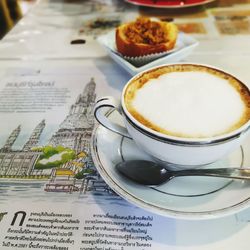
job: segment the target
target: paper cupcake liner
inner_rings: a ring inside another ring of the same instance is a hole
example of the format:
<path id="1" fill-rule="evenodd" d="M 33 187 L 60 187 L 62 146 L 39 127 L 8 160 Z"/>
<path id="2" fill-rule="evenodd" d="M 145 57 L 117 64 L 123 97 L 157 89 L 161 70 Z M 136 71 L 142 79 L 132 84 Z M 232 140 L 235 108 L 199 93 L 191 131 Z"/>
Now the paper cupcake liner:
<path id="1" fill-rule="evenodd" d="M 155 60 L 160 58 L 175 51 L 175 49 L 172 50 L 164 52 L 151 54 L 143 56 L 133 57 L 123 56 L 121 55 L 124 59 L 132 64 L 136 67 L 140 67 Z"/>

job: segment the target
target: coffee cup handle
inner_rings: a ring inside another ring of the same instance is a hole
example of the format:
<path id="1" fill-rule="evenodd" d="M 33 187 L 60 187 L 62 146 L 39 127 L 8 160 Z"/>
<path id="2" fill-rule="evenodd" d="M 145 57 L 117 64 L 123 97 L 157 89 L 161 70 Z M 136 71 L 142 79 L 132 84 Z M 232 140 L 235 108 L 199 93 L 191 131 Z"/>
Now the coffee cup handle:
<path id="1" fill-rule="evenodd" d="M 107 115 L 107 111 L 106 109 L 106 113 L 104 108 L 108 108 L 113 109 L 117 111 L 122 115 L 121 110 L 121 106 L 119 101 L 113 97 L 111 96 L 105 96 L 107 97 L 103 97 L 96 102 L 94 109 L 94 115 L 96 119 L 101 125 L 110 130 L 123 136 L 131 139 L 131 137 L 128 132 L 126 128 L 110 120 L 110 119 Z"/>

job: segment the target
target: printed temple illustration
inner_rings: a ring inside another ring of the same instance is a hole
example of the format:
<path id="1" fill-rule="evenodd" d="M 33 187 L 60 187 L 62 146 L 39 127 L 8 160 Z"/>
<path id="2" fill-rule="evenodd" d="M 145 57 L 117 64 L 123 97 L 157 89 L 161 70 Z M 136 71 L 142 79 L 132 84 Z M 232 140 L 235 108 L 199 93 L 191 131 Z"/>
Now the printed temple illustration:
<path id="1" fill-rule="evenodd" d="M 89 153 L 89 142 L 93 128 L 94 124 L 93 108 L 95 103 L 96 96 L 95 91 L 96 85 L 93 78 L 92 78 L 85 88 L 83 92 L 78 97 L 75 103 L 71 107 L 68 115 L 65 119 L 61 124 L 59 129 L 52 137 L 49 143 L 51 145 L 56 146 L 60 145 L 66 148 L 70 148 L 74 150 L 78 153 L 82 151 Z"/>
<path id="2" fill-rule="evenodd" d="M 92 77 L 84 88 L 83 92 L 78 95 L 74 104 L 72 104 L 68 114 L 59 126 L 59 128 L 51 137 L 46 145 L 39 145 L 40 139 L 47 122 L 44 119 L 39 122 L 32 132 L 28 139 L 20 150 L 14 150 L 13 145 L 22 131 L 21 125 L 18 125 L 10 134 L 0 150 L 0 178 L 9 178 L 25 180 L 30 179 L 37 179 L 45 181 L 44 190 L 48 192 L 72 192 L 77 191 L 82 192 L 91 191 L 106 192 L 113 193 L 101 178 L 94 167 L 90 154 L 90 141 L 95 122 L 93 112 L 96 96 L 96 83 Z"/>

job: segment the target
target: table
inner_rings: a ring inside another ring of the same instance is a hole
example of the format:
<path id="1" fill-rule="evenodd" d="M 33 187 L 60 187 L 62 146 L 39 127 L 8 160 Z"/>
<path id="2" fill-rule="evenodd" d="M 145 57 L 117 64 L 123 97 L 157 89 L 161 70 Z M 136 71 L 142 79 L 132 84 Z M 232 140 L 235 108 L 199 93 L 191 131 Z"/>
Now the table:
<path id="1" fill-rule="evenodd" d="M 30 151 L 32 145 L 48 145 L 48 141 L 52 144 L 67 137 L 63 130 L 68 122 L 74 122 L 72 114 L 77 107 L 77 103 L 83 98 L 86 84 L 96 82 L 96 97 L 92 92 L 91 99 L 109 94 L 119 97 L 121 89 L 132 76 L 109 58 L 103 47 L 95 39 L 109 29 L 105 25 L 105 21 L 112 25 L 135 18 L 138 14 L 174 20 L 180 29 L 195 37 L 200 43 L 193 53 L 182 61 L 187 62 L 194 62 L 214 65 L 222 68 L 234 74 L 243 81 L 250 85 L 249 65 L 250 51 L 249 41 L 250 29 L 250 1 L 217 1 L 208 5 L 187 9 L 166 10 L 141 8 L 127 4 L 122 1 L 109 0 L 103 1 L 54 1 L 44 0 L 38 2 L 0 42 L 1 99 L 5 94 L 8 98 L 15 88 L 20 105 L 8 100 L 8 109 L 0 102 L 1 127 L 2 135 L 0 135 L 1 149 L 5 147 L 0 153 L 14 162 L 19 160 L 25 167 L 24 152 L 29 152 L 29 162 L 46 153 L 40 149 Z M 111 192 L 100 179 L 89 178 L 88 181 L 76 183 L 71 179 L 73 171 L 89 162 L 82 151 L 71 161 L 72 167 L 68 169 L 65 162 L 63 171 L 54 171 L 23 168 L 25 175 L 13 167 L 10 172 L 1 173 L 0 188 L 2 195 L 0 199 L 1 229 L 0 243 L 2 249 L 30 249 L 51 247 L 51 249 L 106 249 L 168 249 L 175 250 L 238 249 L 249 250 L 250 212 L 249 208 L 234 215 L 208 220 L 186 220 L 159 216 L 138 208 L 117 197 L 110 196 L 106 199 L 102 198 L 99 189 L 105 188 L 106 192 Z M 64 178 L 64 192 L 47 192 L 62 187 L 48 179 L 48 174 L 53 177 L 61 178 L 67 176 L 67 183 Z M 95 196 L 88 195 L 87 189 L 90 182 L 94 182 Z M 132 225 L 134 217 L 137 223 L 148 222 L 145 228 Z M 82 38 L 86 43 L 72 45 L 71 41 Z M 87 121 L 92 125 L 93 118 L 90 114 Z M 102 27 L 94 26 L 101 20 Z M 79 192 L 74 192 L 73 187 L 79 188 Z M 54 98 L 53 103 L 49 98 L 51 94 Z M 58 148 L 57 156 L 63 151 Z M 47 147 L 45 152 L 53 152 Z M 139 231 L 131 234 L 131 229 Z M 84 134 L 89 140 L 90 134 Z M 70 142 L 63 139 L 65 145 Z M 44 100 L 38 100 L 41 95 Z M 25 95 L 25 99 L 19 100 Z"/>

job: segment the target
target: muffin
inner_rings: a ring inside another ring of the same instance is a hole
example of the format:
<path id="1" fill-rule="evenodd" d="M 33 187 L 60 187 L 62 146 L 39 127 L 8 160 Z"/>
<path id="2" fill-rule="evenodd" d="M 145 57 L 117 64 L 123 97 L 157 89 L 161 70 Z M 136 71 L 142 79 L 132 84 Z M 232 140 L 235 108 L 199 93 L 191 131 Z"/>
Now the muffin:
<path id="1" fill-rule="evenodd" d="M 116 43 L 117 51 L 124 56 L 131 57 L 136 57 L 148 55 L 158 53 L 166 52 L 173 49 L 176 43 L 178 32 L 177 26 L 173 23 L 158 21 L 153 21 L 148 18 L 143 17 L 139 17 L 136 21 L 127 23 L 121 25 L 116 28 Z"/>

